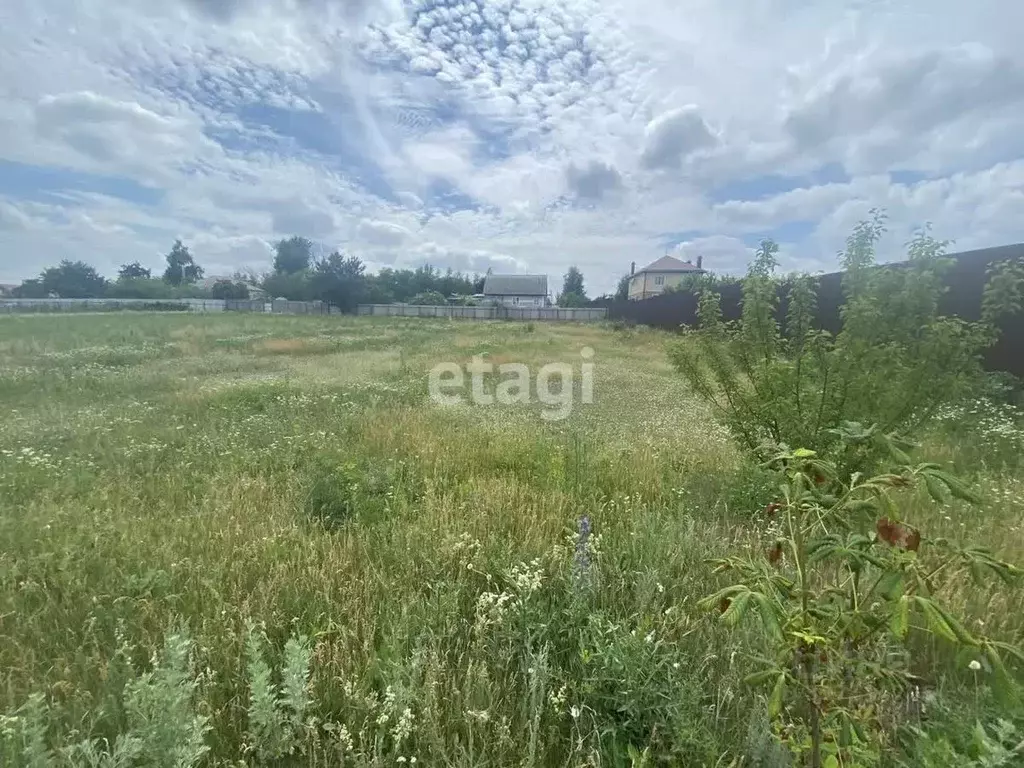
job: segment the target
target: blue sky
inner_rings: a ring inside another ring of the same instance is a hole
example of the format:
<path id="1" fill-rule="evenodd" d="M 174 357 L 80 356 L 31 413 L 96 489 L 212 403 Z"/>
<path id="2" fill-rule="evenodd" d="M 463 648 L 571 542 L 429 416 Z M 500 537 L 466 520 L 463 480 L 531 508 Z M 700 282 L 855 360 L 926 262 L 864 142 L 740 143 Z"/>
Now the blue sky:
<path id="1" fill-rule="evenodd" d="M 210 274 L 267 269 L 274 240 L 298 233 L 360 256 L 373 269 L 384 265 L 547 273 L 555 284 L 572 263 L 583 269 L 591 294 L 609 290 L 633 260 L 643 266 L 668 250 L 722 272 L 741 272 L 760 237 L 778 240 L 783 269 L 828 271 L 851 228 L 873 206 L 888 210 L 890 231 L 880 256 L 896 259 L 915 228 L 929 222 L 962 249 L 1024 240 L 1024 54 L 1013 31 L 1024 28 L 1024 7 L 1001 0 L 908 2 L 753 0 L 741 5 L 695 0 L 172 0 L 164 1 L 8 0 L 0 47 L 0 282 L 18 281 L 65 257 L 85 258 L 108 275 L 133 259 L 156 267 L 174 239 L 183 238 Z"/>

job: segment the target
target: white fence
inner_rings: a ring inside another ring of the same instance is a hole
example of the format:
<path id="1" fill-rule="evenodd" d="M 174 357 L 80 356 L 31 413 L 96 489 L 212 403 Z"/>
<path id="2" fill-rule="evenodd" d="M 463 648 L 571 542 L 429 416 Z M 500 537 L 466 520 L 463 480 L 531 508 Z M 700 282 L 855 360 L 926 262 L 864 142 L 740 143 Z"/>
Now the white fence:
<path id="1" fill-rule="evenodd" d="M 52 298 L 40 299 L 0 298 L 0 313 L 24 313 L 41 312 L 45 313 L 64 312 L 131 310 L 213 312 L 222 312 L 225 307 L 225 300 L 187 298 L 183 299 L 139 299 L 87 298 L 66 299 Z"/>
<path id="2" fill-rule="evenodd" d="M 516 307 L 504 306 L 411 305 L 405 304 L 370 304 L 358 306 L 357 314 L 367 316 L 460 318 L 484 320 L 493 319 L 590 322 L 605 319 L 607 308 Z"/>
<path id="3" fill-rule="evenodd" d="M 63 299 L 28 299 L 0 298 L 0 313 L 44 313 L 133 310 L 146 311 L 171 311 L 214 312 L 233 311 L 284 314 L 340 314 L 340 309 L 321 302 L 195 299 L 123 299 L 101 298 Z M 582 322 L 597 321 L 606 318 L 607 308 L 586 308 L 482 306 L 383 304 L 358 305 L 357 314 L 365 316 L 461 318 L 483 320 L 503 319 L 529 321 L 559 321 Z"/>
<path id="4" fill-rule="evenodd" d="M 268 301 L 258 300 L 225 300 L 192 298 L 170 299 L 85 298 L 75 299 L 28 299 L 0 298 L 0 313 L 39 313 L 119 311 L 129 310 L 150 311 L 176 311 L 211 312 L 235 311 L 284 314 L 339 314 L 341 310 L 318 301 L 310 302 L 279 300 Z"/>

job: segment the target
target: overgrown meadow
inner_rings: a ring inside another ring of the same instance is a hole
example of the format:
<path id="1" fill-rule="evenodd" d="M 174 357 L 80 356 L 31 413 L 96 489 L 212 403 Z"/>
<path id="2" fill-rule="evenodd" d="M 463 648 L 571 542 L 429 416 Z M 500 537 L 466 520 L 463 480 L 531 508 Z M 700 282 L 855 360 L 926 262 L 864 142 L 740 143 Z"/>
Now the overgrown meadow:
<path id="1" fill-rule="evenodd" d="M 776 539 L 778 522 L 763 511 L 777 492 L 777 477 L 753 463 L 668 360 L 669 333 L 599 326 L 239 315 L 139 314 L 0 317 L 0 710 L 3 765 L 70 765 L 785 766 L 794 764 L 784 737 L 766 714 L 766 690 L 748 683 L 766 649 L 766 633 L 756 622 L 728 626 L 697 603 L 729 582 L 706 562 L 743 552 L 757 558 Z M 880 758 L 887 765 L 1022 765 L 1023 712 L 1012 697 L 996 698 L 987 674 L 924 626 L 911 629 L 916 685 L 911 695 L 878 711 L 890 746 Z M 905 518 L 933 536 L 985 545 L 1004 560 L 1024 563 L 1024 433 L 1017 407 L 994 391 L 950 404 L 927 434 L 921 453 L 953 470 L 983 498 L 977 507 L 954 499 L 935 506 L 924 493 L 901 498 Z M 493 362 L 578 363 L 584 346 L 595 349 L 594 404 L 577 406 L 565 421 L 544 421 L 538 404 L 440 407 L 427 398 L 427 373 L 432 364 L 484 355 Z M 1022 637 L 1024 598 L 1017 589 L 982 589 L 967 581 L 954 584 L 947 602 L 972 626 L 1009 643 Z"/>

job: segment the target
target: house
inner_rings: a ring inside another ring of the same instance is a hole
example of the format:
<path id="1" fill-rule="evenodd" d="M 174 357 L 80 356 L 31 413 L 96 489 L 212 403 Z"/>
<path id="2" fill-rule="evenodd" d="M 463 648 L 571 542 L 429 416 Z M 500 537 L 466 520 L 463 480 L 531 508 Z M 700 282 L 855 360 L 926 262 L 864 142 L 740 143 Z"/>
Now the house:
<path id="1" fill-rule="evenodd" d="M 668 288 L 678 286 L 686 276 L 705 273 L 702 267 L 702 257 L 698 256 L 696 264 L 666 255 L 639 270 L 635 270 L 635 261 L 631 266 L 628 294 L 629 300 L 640 300 L 661 294 Z"/>
<path id="2" fill-rule="evenodd" d="M 19 286 L 19 284 L 9 283 L 0 283 L 0 297 L 13 296 L 14 292 Z"/>
<path id="3" fill-rule="evenodd" d="M 485 278 L 483 293 L 483 300 L 488 303 L 510 306 L 543 307 L 549 304 L 548 296 L 547 275 L 503 275 L 488 273 Z"/>

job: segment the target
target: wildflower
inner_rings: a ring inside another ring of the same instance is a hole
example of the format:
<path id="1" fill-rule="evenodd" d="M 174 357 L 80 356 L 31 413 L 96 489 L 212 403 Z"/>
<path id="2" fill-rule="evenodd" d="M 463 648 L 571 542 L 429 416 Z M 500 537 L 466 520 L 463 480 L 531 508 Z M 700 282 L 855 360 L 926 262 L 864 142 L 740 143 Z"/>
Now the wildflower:
<path id="1" fill-rule="evenodd" d="M 553 707 L 556 711 L 561 710 L 565 703 L 567 695 L 567 687 L 563 684 L 557 692 L 552 691 L 549 695 L 549 699 Z"/>
<path id="2" fill-rule="evenodd" d="M 396 743 L 400 743 L 406 739 L 411 733 L 413 729 L 413 722 L 415 718 L 410 708 L 406 707 L 402 712 L 392 732 L 394 738 Z"/>
<path id="3" fill-rule="evenodd" d="M 574 720 L 579 718 L 581 711 L 578 706 L 573 705 L 569 710 L 569 714 Z"/>
<path id="4" fill-rule="evenodd" d="M 975 672 L 979 671 L 981 668 L 980 662 L 976 660 L 972 660 L 969 664 L 969 669 Z"/>

